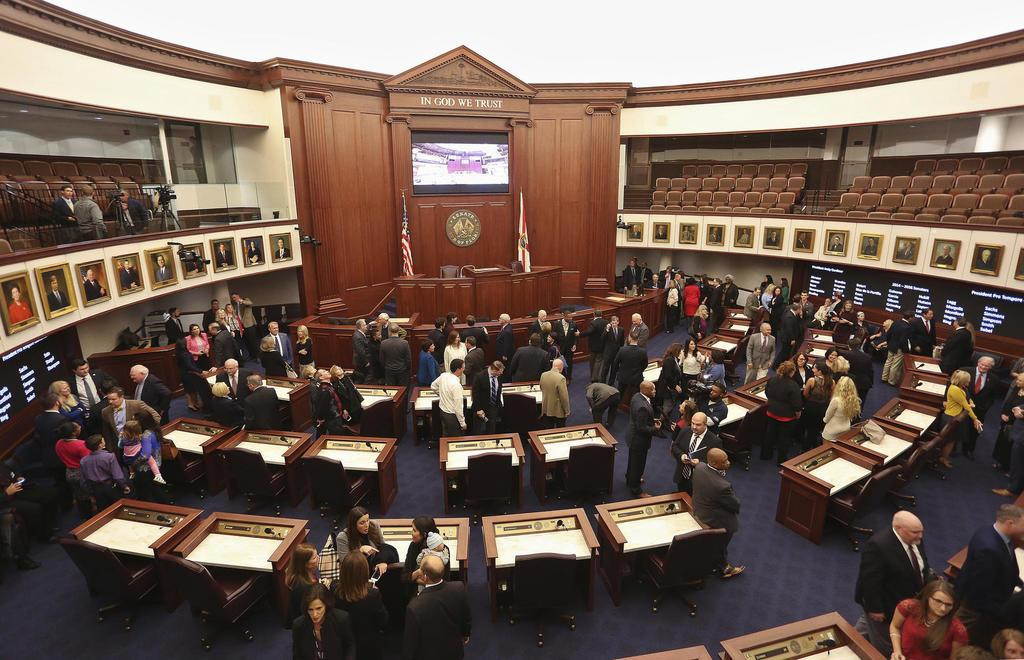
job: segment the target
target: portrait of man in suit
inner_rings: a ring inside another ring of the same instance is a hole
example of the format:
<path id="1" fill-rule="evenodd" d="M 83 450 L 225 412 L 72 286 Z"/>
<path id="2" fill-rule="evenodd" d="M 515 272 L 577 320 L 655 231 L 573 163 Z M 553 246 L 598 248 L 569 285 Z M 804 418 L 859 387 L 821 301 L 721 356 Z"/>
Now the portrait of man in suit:
<path id="1" fill-rule="evenodd" d="M 679 243 L 682 244 L 697 244 L 697 225 L 689 223 L 680 224 Z"/>
<path id="2" fill-rule="evenodd" d="M 707 232 L 707 239 L 706 243 L 709 245 L 720 246 L 724 246 L 724 225 L 708 225 Z"/>
<path id="3" fill-rule="evenodd" d="M 753 228 L 749 226 L 738 226 L 736 230 L 734 245 L 737 247 L 743 247 L 747 248 L 753 246 Z"/>
<path id="4" fill-rule="evenodd" d="M 170 248 L 161 248 L 156 250 L 147 250 L 146 255 L 150 270 L 152 285 L 154 289 L 160 288 L 171 285 L 177 282 L 177 277 L 173 267 L 172 254 Z"/>
<path id="5" fill-rule="evenodd" d="M 858 257 L 869 259 L 879 259 L 879 253 L 881 241 L 881 236 L 870 234 L 865 234 L 861 236 Z"/>
<path id="6" fill-rule="evenodd" d="M 795 231 L 794 246 L 794 251 L 807 252 L 811 252 L 813 248 L 814 238 L 814 230 L 799 229 Z"/>
<path id="7" fill-rule="evenodd" d="M 107 284 L 104 264 L 100 261 L 76 265 L 79 276 L 79 281 L 85 306 L 88 306 L 109 300 L 110 296 Z"/>
<path id="8" fill-rule="evenodd" d="M 971 272 L 985 275 L 996 276 L 999 270 L 1003 248 L 1000 246 L 979 244 L 975 246 L 972 262 Z"/>
<path id="9" fill-rule="evenodd" d="M 66 264 L 55 268 L 37 269 L 36 274 L 40 292 L 45 296 L 46 303 L 43 311 L 48 320 L 70 312 L 77 308 L 77 302 L 74 297 L 74 293 L 69 285 L 71 280 L 70 269 Z"/>
<path id="10" fill-rule="evenodd" d="M 955 270 L 958 262 L 959 256 L 960 242 L 951 240 L 936 239 L 933 246 L 931 266 L 944 269 Z"/>
<path id="11" fill-rule="evenodd" d="M 271 235 L 270 239 L 273 245 L 272 262 L 286 261 L 291 259 L 291 234 L 280 234 L 278 235 Z"/>
<path id="12" fill-rule="evenodd" d="M 1017 266 L 1014 274 L 1014 278 L 1018 280 L 1024 280 L 1024 248 L 1022 248 L 1019 253 L 1018 257 Z"/>
<path id="13" fill-rule="evenodd" d="M 846 256 L 847 247 L 848 231 L 842 230 L 835 230 L 827 232 L 826 248 L 825 253 L 830 255 L 841 256 Z"/>
<path id="14" fill-rule="evenodd" d="M 897 237 L 893 257 L 893 262 L 913 265 L 916 264 L 917 260 L 920 243 L 920 238 Z"/>
<path id="15" fill-rule="evenodd" d="M 629 223 L 627 231 L 627 241 L 632 242 L 641 242 L 643 239 L 643 225 L 639 223 Z"/>
<path id="16" fill-rule="evenodd" d="M 654 223 L 654 229 L 655 233 L 654 238 L 654 242 L 658 242 L 665 243 L 669 242 L 669 223 Z"/>
<path id="17" fill-rule="evenodd" d="M 765 233 L 763 247 L 767 249 L 773 249 L 778 250 L 782 249 L 782 241 L 783 229 L 773 227 L 767 229 Z"/>
<path id="18" fill-rule="evenodd" d="M 119 291 L 122 295 L 142 291 L 143 289 L 138 269 L 138 254 L 113 257 L 113 263 L 117 272 Z"/>
<path id="19" fill-rule="evenodd" d="M 216 272 L 236 268 L 232 245 L 230 239 L 225 239 L 221 240 L 215 240 L 211 241 L 211 246 L 214 253 L 214 264 Z"/>

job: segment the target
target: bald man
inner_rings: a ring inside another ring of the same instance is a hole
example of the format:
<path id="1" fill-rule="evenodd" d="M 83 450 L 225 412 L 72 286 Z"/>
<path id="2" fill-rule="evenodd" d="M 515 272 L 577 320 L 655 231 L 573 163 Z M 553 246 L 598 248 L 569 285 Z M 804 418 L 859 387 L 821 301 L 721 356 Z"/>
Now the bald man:
<path id="1" fill-rule="evenodd" d="M 169 420 L 169 407 L 172 396 L 170 389 L 158 378 L 150 373 L 149 369 L 143 365 L 134 365 L 130 370 L 130 379 L 134 385 L 133 395 L 129 398 L 140 400 L 161 414 L 161 423 L 166 424 Z"/>
<path id="2" fill-rule="evenodd" d="M 652 435 L 661 429 L 661 420 L 655 418 L 652 402 L 655 391 L 655 384 L 650 381 L 641 381 L 639 391 L 632 397 L 630 405 L 630 417 L 627 441 L 629 447 L 626 477 L 627 485 L 634 496 L 646 496 L 642 491 L 641 482 L 646 465 L 648 451 L 650 447 Z"/>
<path id="3" fill-rule="evenodd" d="M 692 480 L 693 484 L 693 514 L 696 519 L 711 528 L 726 530 L 727 537 L 719 563 L 719 573 L 721 578 L 726 579 L 739 575 L 745 570 L 745 566 L 733 566 L 727 560 L 727 546 L 738 529 L 738 517 L 740 510 L 740 502 L 731 485 L 725 476 L 730 464 L 726 451 L 719 448 L 713 448 L 707 451 L 707 462 L 699 462 L 693 466 Z"/>
<path id="4" fill-rule="evenodd" d="M 921 542 L 924 530 L 923 525 L 918 517 L 907 511 L 899 511 L 893 517 L 890 529 L 882 529 L 874 534 L 863 547 L 854 600 L 864 608 L 864 615 L 857 623 L 858 629 L 864 631 L 873 645 L 886 657 L 892 655 L 892 645 L 889 636 L 889 625 L 897 604 L 904 599 L 914 597 L 927 582 L 934 578 Z"/>
<path id="5" fill-rule="evenodd" d="M 708 418 L 705 413 L 700 412 L 693 414 L 689 427 L 681 430 L 672 441 L 671 452 L 676 461 L 675 473 L 673 479 L 677 485 L 677 491 L 692 494 L 692 480 L 693 468 L 702 461 L 706 461 L 709 450 L 722 447 L 721 441 L 716 434 L 708 430 Z"/>
<path id="6" fill-rule="evenodd" d="M 458 581 L 444 582 L 445 566 L 441 558 L 435 555 L 426 555 L 420 564 L 417 581 L 424 589 L 409 602 L 406 612 L 402 656 L 403 660 L 452 660 L 465 657 L 463 647 L 468 644 L 471 630 L 471 614 L 467 595 L 464 584 Z"/>

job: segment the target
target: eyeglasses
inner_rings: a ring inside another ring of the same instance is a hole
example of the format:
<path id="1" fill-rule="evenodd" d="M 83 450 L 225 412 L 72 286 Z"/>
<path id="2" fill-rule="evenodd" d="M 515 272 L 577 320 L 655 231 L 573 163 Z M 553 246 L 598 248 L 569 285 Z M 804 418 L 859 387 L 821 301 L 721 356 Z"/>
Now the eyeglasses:
<path id="1" fill-rule="evenodd" d="M 941 599 L 933 595 L 929 599 L 937 604 L 947 608 L 952 608 L 954 605 L 954 603 L 947 601 Z"/>

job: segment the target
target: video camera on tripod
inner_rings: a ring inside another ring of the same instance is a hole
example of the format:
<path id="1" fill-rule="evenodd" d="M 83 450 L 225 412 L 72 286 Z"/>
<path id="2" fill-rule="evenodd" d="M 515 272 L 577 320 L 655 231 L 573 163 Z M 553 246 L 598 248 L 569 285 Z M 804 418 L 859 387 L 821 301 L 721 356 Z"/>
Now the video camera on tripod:
<path id="1" fill-rule="evenodd" d="M 201 254 L 194 250 L 187 247 L 181 243 L 172 241 L 168 241 L 168 245 L 174 246 L 178 246 L 177 255 L 183 267 L 187 271 L 203 271 L 206 265 L 210 264 L 210 260 L 203 258 Z"/>

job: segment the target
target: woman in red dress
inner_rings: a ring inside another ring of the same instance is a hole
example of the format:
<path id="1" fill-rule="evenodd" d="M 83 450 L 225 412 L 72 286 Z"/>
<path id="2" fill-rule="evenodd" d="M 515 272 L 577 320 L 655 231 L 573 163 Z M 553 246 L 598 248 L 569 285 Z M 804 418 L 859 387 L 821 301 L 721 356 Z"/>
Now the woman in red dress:
<path id="1" fill-rule="evenodd" d="M 954 656 L 959 648 L 969 642 L 965 627 L 955 616 L 955 594 L 951 585 L 940 579 L 936 579 L 924 586 L 917 599 L 905 599 L 897 605 L 890 627 L 890 635 L 894 650 L 890 660 L 938 660 Z"/>
<path id="2" fill-rule="evenodd" d="M 30 319 L 33 315 L 31 308 L 24 300 L 19 287 L 16 285 L 11 288 L 9 293 L 11 301 L 8 306 L 8 315 L 11 326 Z"/>

